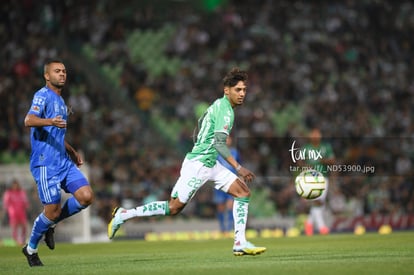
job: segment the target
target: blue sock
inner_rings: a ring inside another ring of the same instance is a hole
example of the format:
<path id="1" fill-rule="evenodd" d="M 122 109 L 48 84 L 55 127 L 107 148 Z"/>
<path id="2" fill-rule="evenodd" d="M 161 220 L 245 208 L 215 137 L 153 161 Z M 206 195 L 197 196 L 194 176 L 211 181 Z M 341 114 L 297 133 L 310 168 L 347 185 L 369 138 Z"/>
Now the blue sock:
<path id="1" fill-rule="evenodd" d="M 69 199 L 65 201 L 64 206 L 63 204 L 60 216 L 53 222 L 57 223 L 62 220 L 67 218 L 79 212 L 86 207 L 81 205 L 76 199 L 75 197 L 70 197 Z"/>
<path id="2" fill-rule="evenodd" d="M 29 246 L 33 249 L 37 249 L 39 243 L 44 233 L 48 230 L 49 226 L 53 224 L 53 222 L 48 219 L 44 214 L 45 213 L 41 213 L 36 219 L 34 222 L 33 227 L 29 241 Z"/>
<path id="3" fill-rule="evenodd" d="M 233 215 L 233 211 L 232 209 L 228 209 L 227 211 L 226 209 L 227 223 L 227 231 L 231 231 L 233 230 L 234 220 Z"/>
<path id="4" fill-rule="evenodd" d="M 219 223 L 220 229 L 223 233 L 225 230 L 225 217 L 224 212 L 219 212 L 218 211 L 217 216 Z"/>

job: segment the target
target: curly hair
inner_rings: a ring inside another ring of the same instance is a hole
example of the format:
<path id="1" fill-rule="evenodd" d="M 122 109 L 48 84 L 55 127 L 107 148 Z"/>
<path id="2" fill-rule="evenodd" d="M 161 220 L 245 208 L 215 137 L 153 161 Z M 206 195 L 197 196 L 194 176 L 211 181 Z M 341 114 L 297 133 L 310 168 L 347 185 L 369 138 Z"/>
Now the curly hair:
<path id="1" fill-rule="evenodd" d="M 240 70 L 238 67 L 231 69 L 223 79 L 223 83 L 224 87 L 234 87 L 240 81 L 247 82 L 248 78 L 248 75 L 246 71 Z"/>

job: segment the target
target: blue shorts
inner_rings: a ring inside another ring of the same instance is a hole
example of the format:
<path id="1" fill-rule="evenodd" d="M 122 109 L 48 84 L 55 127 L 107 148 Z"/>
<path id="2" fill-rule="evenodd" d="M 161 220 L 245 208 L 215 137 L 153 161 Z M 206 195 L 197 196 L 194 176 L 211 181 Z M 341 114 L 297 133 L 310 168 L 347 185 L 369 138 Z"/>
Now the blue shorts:
<path id="1" fill-rule="evenodd" d="M 51 204 L 59 204 L 61 201 L 61 189 L 68 193 L 74 194 L 80 187 L 84 186 L 89 185 L 88 181 L 76 165 L 71 162 L 63 173 L 50 176 L 51 172 L 47 166 L 42 166 L 36 167 L 32 169 L 32 174 L 37 184 L 38 194 L 41 201 L 44 205 Z"/>
<path id="2" fill-rule="evenodd" d="M 215 204 L 220 204 L 224 203 L 229 200 L 233 199 L 233 195 L 232 197 L 230 194 L 223 192 L 225 191 L 218 190 L 214 188 L 213 200 Z"/>

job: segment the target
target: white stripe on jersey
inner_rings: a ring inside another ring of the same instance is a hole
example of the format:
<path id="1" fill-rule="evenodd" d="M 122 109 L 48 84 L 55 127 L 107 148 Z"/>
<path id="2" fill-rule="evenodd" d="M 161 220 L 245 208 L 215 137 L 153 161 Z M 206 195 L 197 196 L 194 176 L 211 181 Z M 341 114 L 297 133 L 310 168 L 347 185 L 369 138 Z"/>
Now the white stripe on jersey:
<path id="1" fill-rule="evenodd" d="M 46 203 L 51 202 L 51 198 L 48 187 L 47 176 L 47 167 L 43 166 L 41 166 L 40 169 L 40 185 L 43 192 L 43 195 Z"/>

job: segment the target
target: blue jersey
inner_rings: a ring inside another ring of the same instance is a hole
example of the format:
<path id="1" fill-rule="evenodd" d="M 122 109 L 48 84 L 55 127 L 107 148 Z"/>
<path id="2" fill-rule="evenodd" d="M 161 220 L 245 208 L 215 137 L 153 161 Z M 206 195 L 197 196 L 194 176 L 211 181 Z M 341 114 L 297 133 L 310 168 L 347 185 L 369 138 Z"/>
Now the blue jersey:
<path id="1" fill-rule="evenodd" d="M 66 169 L 71 161 L 68 154 L 66 152 L 64 140 L 65 140 L 66 128 L 60 128 L 53 126 L 46 126 L 42 127 L 31 127 L 31 146 L 32 150 L 30 160 L 31 169 L 40 166 L 48 166 L 49 176 L 55 175 L 60 173 L 62 169 Z M 47 87 L 43 87 L 35 93 L 32 102 L 32 104 L 28 113 L 41 118 L 54 118 L 60 115 L 62 119 L 67 120 L 67 108 L 63 98 Z"/>

